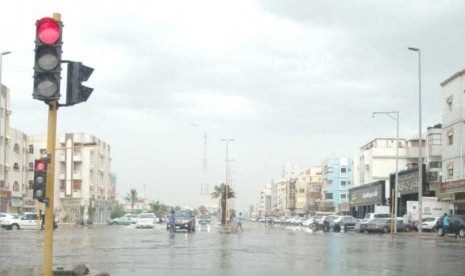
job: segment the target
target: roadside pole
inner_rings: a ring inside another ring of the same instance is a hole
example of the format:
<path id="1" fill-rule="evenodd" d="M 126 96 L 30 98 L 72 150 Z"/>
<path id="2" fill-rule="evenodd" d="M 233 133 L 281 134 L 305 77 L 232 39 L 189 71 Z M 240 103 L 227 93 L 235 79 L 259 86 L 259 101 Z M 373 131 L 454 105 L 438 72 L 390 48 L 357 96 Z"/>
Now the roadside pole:
<path id="1" fill-rule="evenodd" d="M 45 232 L 44 255 L 44 276 L 53 276 L 53 237 L 54 215 L 54 183 L 55 161 L 56 133 L 57 111 L 58 108 L 57 101 L 52 101 L 49 105 L 48 122 L 47 145 L 47 152 L 50 159 L 49 167 L 47 173 L 47 181 L 46 192 L 48 199 L 45 209 Z M 54 13 L 54 19 L 61 20 L 56 18 Z"/>

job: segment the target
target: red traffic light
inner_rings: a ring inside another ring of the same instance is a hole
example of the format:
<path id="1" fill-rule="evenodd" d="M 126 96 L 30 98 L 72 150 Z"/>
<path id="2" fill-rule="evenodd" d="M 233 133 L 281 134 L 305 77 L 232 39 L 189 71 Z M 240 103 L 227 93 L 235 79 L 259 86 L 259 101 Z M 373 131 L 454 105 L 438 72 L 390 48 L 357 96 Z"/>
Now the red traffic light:
<path id="1" fill-rule="evenodd" d="M 60 27 L 56 21 L 52 18 L 46 17 L 37 21 L 37 35 L 42 43 L 49 45 L 56 43 L 59 39 L 61 35 L 60 31 Z"/>
<path id="2" fill-rule="evenodd" d="M 46 162 L 45 160 L 36 160 L 35 165 L 35 171 L 45 171 L 47 167 Z"/>

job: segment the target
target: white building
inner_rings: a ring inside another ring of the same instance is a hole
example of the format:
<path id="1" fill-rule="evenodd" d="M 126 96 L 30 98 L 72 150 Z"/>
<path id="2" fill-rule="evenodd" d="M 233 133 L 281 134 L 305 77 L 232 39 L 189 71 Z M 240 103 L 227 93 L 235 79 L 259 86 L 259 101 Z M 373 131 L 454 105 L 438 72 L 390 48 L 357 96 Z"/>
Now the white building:
<path id="1" fill-rule="evenodd" d="M 453 204 L 455 213 L 460 214 L 465 214 L 465 169 L 464 165 L 465 127 L 465 99 L 464 95 L 465 87 L 465 77 L 464 79 L 465 70 L 456 73 L 441 83 L 442 89 L 442 144 L 442 181 L 440 191 L 440 198 Z"/>

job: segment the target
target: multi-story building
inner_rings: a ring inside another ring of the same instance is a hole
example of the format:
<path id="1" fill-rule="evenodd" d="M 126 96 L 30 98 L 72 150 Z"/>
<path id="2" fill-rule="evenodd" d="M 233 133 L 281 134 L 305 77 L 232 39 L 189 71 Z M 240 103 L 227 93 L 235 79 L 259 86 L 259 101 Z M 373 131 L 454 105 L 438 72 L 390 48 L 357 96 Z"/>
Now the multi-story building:
<path id="1" fill-rule="evenodd" d="M 465 87 L 465 69 L 454 74 L 441 83 L 442 89 L 442 181 L 440 191 L 440 199 L 447 201 L 454 205 L 454 212 L 458 214 L 465 214 L 465 162 L 464 158 L 465 134 L 465 99 L 464 95 Z"/>
<path id="2" fill-rule="evenodd" d="M 323 177 L 322 181 L 321 198 L 319 209 L 323 211 L 345 212 L 349 212 L 348 198 L 349 196 L 349 188 L 352 187 L 352 159 L 348 158 L 329 158 L 322 163 Z"/>

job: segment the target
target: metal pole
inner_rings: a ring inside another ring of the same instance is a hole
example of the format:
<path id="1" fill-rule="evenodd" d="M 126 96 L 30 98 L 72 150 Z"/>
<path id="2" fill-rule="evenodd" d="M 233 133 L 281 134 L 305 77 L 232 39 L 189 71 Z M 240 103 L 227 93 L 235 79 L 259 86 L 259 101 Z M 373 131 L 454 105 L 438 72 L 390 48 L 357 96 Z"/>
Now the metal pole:
<path id="1" fill-rule="evenodd" d="M 421 52 L 419 48 L 408 47 L 409 50 L 418 52 L 418 69 L 419 91 L 419 143 L 418 172 L 419 172 L 418 179 L 418 207 L 419 211 L 418 232 L 421 233 L 422 231 L 422 210 L 423 212 L 422 203 L 423 190 L 422 183 L 423 185 L 422 176 L 422 167 L 423 163 L 422 156 L 422 145 L 423 147 L 422 138 L 422 117 L 421 84 Z"/>
<path id="2" fill-rule="evenodd" d="M 397 226 L 398 206 L 398 166 L 399 152 L 398 154 L 399 148 L 399 120 L 400 120 L 399 116 L 399 112 L 396 112 L 397 118 L 397 122 L 396 141 L 396 163 L 395 182 L 395 194 L 394 205 L 395 203 L 394 212 L 395 223 L 394 226 L 394 233 L 397 233 Z"/>
<path id="3" fill-rule="evenodd" d="M 400 120 L 398 111 L 393 111 L 389 112 L 373 112 L 372 114 L 373 118 L 375 114 L 384 114 L 388 116 L 392 119 L 396 121 L 396 160 L 395 181 L 395 185 L 394 196 L 392 196 L 392 191 L 390 194 L 391 198 L 391 202 L 393 202 L 394 206 L 394 212 L 392 217 L 391 215 L 391 219 L 393 216 L 394 224 L 394 233 L 397 233 L 397 225 L 398 203 L 398 162 L 399 156 L 398 152 L 399 148 L 399 120 Z M 391 192 L 392 190 L 392 185 L 390 188 Z M 391 114 L 395 114 L 395 118 L 393 115 Z"/>
<path id="4" fill-rule="evenodd" d="M 54 215 L 54 187 L 55 157 L 56 135 L 57 109 L 58 101 L 54 101 L 49 104 L 48 126 L 47 141 L 47 152 L 51 162 L 48 164 L 46 188 L 46 195 L 48 199 L 45 209 L 45 228 L 44 251 L 44 276 L 52 276 L 53 272 L 53 237 Z"/>
<path id="5" fill-rule="evenodd" d="M 49 161 L 47 173 L 46 194 L 48 201 L 45 207 L 45 221 L 44 228 L 45 226 L 44 247 L 44 276 L 53 276 L 53 244 L 54 210 L 54 187 L 56 144 L 56 128 L 57 119 L 58 101 L 55 100 L 49 103 L 48 123 L 47 144 L 47 153 L 50 158 Z M 57 21 L 61 21 L 61 14 L 55 12 L 52 17 Z"/>

